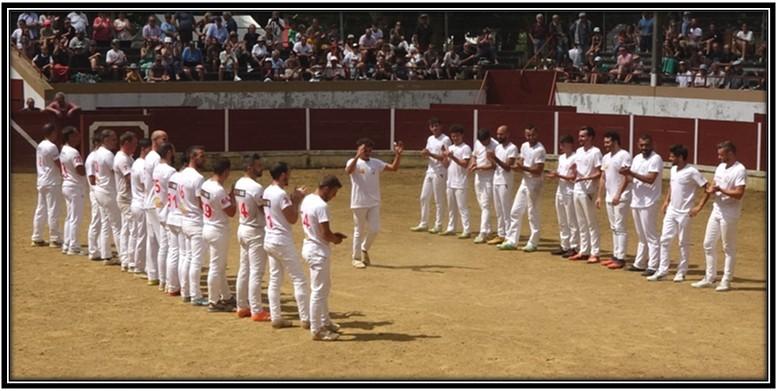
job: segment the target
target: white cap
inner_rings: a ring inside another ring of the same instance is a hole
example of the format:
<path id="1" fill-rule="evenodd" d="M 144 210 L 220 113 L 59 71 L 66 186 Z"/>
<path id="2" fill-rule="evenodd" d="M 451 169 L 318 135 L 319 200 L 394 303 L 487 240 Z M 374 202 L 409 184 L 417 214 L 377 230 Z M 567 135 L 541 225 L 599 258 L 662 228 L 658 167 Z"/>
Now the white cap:
<path id="1" fill-rule="evenodd" d="M 169 37 L 165 37 L 163 41 L 165 43 L 171 43 L 173 42 L 172 38 L 168 36 Z"/>
<path id="2" fill-rule="evenodd" d="M 599 27 L 595 27 L 593 30 L 593 32 L 599 32 L 601 31 Z"/>
<path id="3" fill-rule="evenodd" d="M 596 62 L 602 61 L 602 57 L 600 56 L 596 56 L 594 59 L 595 63 Z"/>
<path id="4" fill-rule="evenodd" d="M 587 15 L 586 14 L 585 12 L 580 12 L 579 15 L 579 17 L 583 17 Z"/>

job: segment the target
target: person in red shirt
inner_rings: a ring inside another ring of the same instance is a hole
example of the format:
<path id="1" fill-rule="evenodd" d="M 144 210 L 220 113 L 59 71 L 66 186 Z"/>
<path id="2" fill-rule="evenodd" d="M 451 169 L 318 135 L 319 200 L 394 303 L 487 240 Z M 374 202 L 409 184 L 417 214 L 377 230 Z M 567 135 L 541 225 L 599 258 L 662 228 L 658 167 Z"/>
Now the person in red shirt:
<path id="1" fill-rule="evenodd" d="M 53 113 L 57 119 L 70 118 L 76 114 L 80 112 L 81 108 L 74 104 L 65 100 L 65 94 L 61 92 L 57 92 L 55 96 L 53 101 L 45 108 L 45 110 Z"/>
<path id="2" fill-rule="evenodd" d="M 92 28 L 93 32 L 92 39 L 96 42 L 96 46 L 101 47 L 109 47 L 113 37 L 112 22 L 110 18 L 104 12 L 100 12 L 96 18 L 94 19 Z"/>

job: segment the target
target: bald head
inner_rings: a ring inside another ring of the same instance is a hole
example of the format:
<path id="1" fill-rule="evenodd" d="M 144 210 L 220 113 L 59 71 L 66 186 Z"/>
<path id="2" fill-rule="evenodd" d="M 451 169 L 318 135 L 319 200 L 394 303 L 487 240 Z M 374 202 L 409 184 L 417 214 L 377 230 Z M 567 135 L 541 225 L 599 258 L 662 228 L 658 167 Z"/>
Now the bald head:
<path id="1" fill-rule="evenodd" d="M 167 133 L 163 130 L 156 130 L 151 133 L 152 148 L 153 150 L 157 151 L 161 145 L 162 144 L 166 142 L 167 142 L 168 138 Z"/>
<path id="2" fill-rule="evenodd" d="M 509 142 L 510 132 L 507 125 L 502 125 L 497 128 L 497 138 L 498 142 L 505 145 Z"/>

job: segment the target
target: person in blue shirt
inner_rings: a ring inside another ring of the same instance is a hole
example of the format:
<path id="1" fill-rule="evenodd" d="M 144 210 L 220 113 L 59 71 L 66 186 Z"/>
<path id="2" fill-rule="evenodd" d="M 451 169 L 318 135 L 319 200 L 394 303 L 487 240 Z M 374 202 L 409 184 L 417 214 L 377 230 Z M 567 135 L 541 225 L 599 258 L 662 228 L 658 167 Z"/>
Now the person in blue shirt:
<path id="1" fill-rule="evenodd" d="M 188 45 L 184 49 L 181 56 L 183 64 L 183 73 L 187 80 L 194 80 L 205 81 L 205 69 L 203 63 L 203 55 L 201 50 L 196 46 L 195 41 L 189 41 Z M 192 73 L 193 68 L 196 72 L 196 78 Z"/>
<path id="2" fill-rule="evenodd" d="M 214 17 L 213 22 L 208 29 L 206 33 L 206 40 L 211 41 L 215 41 L 222 47 L 226 41 L 228 37 L 228 32 L 227 28 L 223 25 L 221 17 Z"/>
<path id="3" fill-rule="evenodd" d="M 643 12 L 642 17 L 638 23 L 638 26 L 640 37 L 639 47 L 641 52 L 644 53 L 650 52 L 652 48 L 653 33 L 654 25 L 654 20 L 650 12 Z"/>
<path id="4" fill-rule="evenodd" d="M 176 26 L 174 24 L 172 19 L 173 15 L 167 12 L 164 17 L 165 21 L 159 26 L 162 31 L 163 38 L 166 37 L 171 37 L 175 41 L 178 35 Z"/>

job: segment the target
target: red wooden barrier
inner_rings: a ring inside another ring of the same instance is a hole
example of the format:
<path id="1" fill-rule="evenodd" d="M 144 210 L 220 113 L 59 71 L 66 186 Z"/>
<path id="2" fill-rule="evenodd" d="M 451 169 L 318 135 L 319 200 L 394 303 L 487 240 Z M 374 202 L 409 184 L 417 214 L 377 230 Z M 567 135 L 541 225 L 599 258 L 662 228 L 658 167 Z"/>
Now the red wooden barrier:
<path id="1" fill-rule="evenodd" d="M 752 170 L 756 169 L 756 161 L 757 123 L 727 121 L 699 120 L 698 164 L 707 165 L 715 165 L 720 164 L 717 155 L 717 144 L 725 140 L 731 140 L 737 148 L 737 158 L 747 169 Z"/>
<path id="2" fill-rule="evenodd" d="M 578 134 L 580 129 L 585 126 L 591 126 L 595 131 L 594 145 L 600 148 L 604 155 L 603 137 L 606 132 L 614 131 L 619 134 L 622 148 L 629 150 L 630 140 L 629 136 L 630 124 L 629 115 L 623 115 L 595 114 L 583 113 L 559 113 L 559 139 L 565 135 L 571 135 L 575 140 L 575 145 L 577 145 Z"/>
<path id="3" fill-rule="evenodd" d="M 647 116 L 634 116 L 634 155 L 639 154 L 638 139 L 644 134 L 648 134 L 652 137 L 654 150 L 661 155 L 664 160 L 667 161 L 668 149 L 672 144 L 682 144 L 688 148 L 689 152 L 688 161 L 693 163 L 694 159 L 694 119 L 671 118 L 667 118 Z M 702 162 L 700 158 L 699 164 L 708 164 Z"/>
<path id="4" fill-rule="evenodd" d="M 497 104 L 521 104 L 544 105 L 553 105 L 555 102 L 555 71 L 528 71 L 506 70 L 489 70 L 486 75 L 487 93 L 487 102 Z"/>
<path id="5" fill-rule="evenodd" d="M 429 110 L 421 109 L 395 109 L 395 140 L 402 140 L 405 146 L 409 150 L 419 150 L 424 148 L 426 141 L 430 134 L 427 123 L 431 115 Z"/>
<path id="6" fill-rule="evenodd" d="M 166 131 L 169 139 L 176 147 L 177 151 L 183 151 L 191 145 L 204 145 L 207 152 L 224 151 L 224 110 L 184 110 L 152 109 L 151 116 L 150 131 L 161 129 Z"/>
<path id="7" fill-rule="evenodd" d="M 229 110 L 229 151 L 301 150 L 305 150 L 305 109 L 257 109 L 255 110 Z"/>
<path id="8" fill-rule="evenodd" d="M 493 137 L 496 137 L 496 131 L 499 126 L 503 125 L 507 125 L 511 134 L 511 141 L 519 146 L 525 141 L 524 135 L 524 131 L 527 125 L 533 124 L 537 131 L 539 140 L 543 145 L 548 153 L 553 153 L 554 137 L 554 112 L 536 112 L 514 111 L 490 110 L 478 110 L 478 127 L 489 129 Z"/>
<path id="9" fill-rule="evenodd" d="M 390 149 L 390 110 L 386 109 L 310 109 L 310 142 L 312 150 L 355 150 L 357 140 L 363 137 L 371 138 L 375 144 L 375 149 Z"/>
<path id="10" fill-rule="evenodd" d="M 476 104 L 430 104 L 430 109 L 460 109 L 465 110 L 470 109 L 506 110 L 525 111 L 547 111 L 570 112 L 576 112 L 576 106 L 554 106 L 546 105 L 524 104 L 484 104 L 480 105 Z"/>

